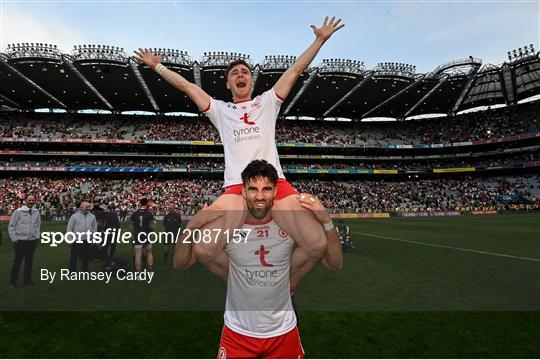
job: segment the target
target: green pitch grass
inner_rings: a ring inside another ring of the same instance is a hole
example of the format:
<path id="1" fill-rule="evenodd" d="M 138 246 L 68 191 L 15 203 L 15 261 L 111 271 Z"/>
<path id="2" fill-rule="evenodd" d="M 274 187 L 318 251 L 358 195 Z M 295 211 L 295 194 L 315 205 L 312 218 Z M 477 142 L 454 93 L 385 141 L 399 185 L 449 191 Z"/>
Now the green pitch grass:
<path id="1" fill-rule="evenodd" d="M 345 267 L 335 274 L 319 266 L 300 285 L 296 297 L 300 312 L 300 334 L 308 357 L 389 357 L 394 358 L 427 357 L 540 358 L 540 216 L 532 214 L 486 217 L 432 218 L 358 220 L 349 222 L 356 250 L 345 254 Z M 60 282 L 48 284 L 39 280 L 40 267 L 55 270 L 67 266 L 69 249 L 65 247 L 51 248 L 40 244 L 36 252 L 33 280 L 38 286 L 13 292 L 7 286 L 13 254 L 4 223 L 2 227 L 4 242 L 0 249 L 0 357 L 111 357 L 115 358 L 180 357 L 215 358 L 221 330 L 226 285 L 197 265 L 183 272 L 162 266 L 162 245 L 156 246 L 155 280 L 150 284 L 113 281 L 107 285 L 95 282 Z M 42 231 L 64 231 L 63 224 L 44 224 Z M 117 252 L 127 260 L 131 255 L 131 246 L 121 245 Z M 92 263 L 91 270 L 101 270 L 102 263 Z M 19 311 L 30 308 L 39 311 Z"/>

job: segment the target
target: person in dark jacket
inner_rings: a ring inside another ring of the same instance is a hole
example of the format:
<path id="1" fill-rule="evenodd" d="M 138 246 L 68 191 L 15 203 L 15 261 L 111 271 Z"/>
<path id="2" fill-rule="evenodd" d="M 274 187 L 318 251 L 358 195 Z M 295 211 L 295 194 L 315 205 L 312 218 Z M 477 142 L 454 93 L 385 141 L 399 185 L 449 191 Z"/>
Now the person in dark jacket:
<path id="1" fill-rule="evenodd" d="M 109 229 L 110 229 L 109 233 L 111 234 L 107 240 L 104 247 L 104 252 L 107 258 L 110 259 L 114 257 L 117 244 L 114 240 L 113 234 L 117 234 L 120 228 L 120 223 L 118 215 L 115 211 L 113 207 L 107 207 L 104 209 L 103 228 L 104 233 Z M 117 232 L 113 232 L 114 229 Z"/>
<path id="2" fill-rule="evenodd" d="M 166 241 L 164 245 L 163 256 L 164 254 L 164 265 L 168 264 L 169 255 L 173 248 L 174 240 L 176 239 L 180 229 L 182 220 L 180 214 L 175 211 L 175 203 L 170 203 L 167 207 L 167 213 L 164 217 L 163 221 L 164 227 L 166 232 L 172 234 L 172 238 L 169 234 L 166 238 Z M 181 240 L 181 235 L 177 237 Z"/>

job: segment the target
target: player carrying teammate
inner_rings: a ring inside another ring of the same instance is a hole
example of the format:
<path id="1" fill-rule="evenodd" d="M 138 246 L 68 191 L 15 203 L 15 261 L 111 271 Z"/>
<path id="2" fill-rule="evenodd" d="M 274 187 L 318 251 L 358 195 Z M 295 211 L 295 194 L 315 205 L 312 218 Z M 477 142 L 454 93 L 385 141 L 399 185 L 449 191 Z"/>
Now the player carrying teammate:
<path id="1" fill-rule="evenodd" d="M 212 271 L 217 275 L 227 281 L 227 298 L 224 319 L 225 325 L 223 329 L 218 356 L 220 358 L 300 358 L 305 355 L 299 338 L 296 316 L 291 302 L 289 277 L 291 269 L 311 267 L 309 259 L 304 256 L 296 257 L 295 252 L 303 253 L 303 249 L 295 247 L 294 241 L 272 218 L 271 208 L 275 197 L 278 174 L 275 168 L 263 160 L 255 160 L 249 164 L 242 173 L 244 188 L 242 192 L 249 212 L 243 230 L 248 232 L 245 240 L 229 242 L 223 251 L 218 252 Z M 341 268 L 343 262 L 339 240 L 335 228 L 326 232 L 329 242 L 324 261 L 332 268 L 336 270 Z M 177 242 L 174 267 L 185 268 L 195 261 L 192 246 L 183 242 Z M 326 222 L 330 217 L 315 197 L 305 194 L 301 201 L 308 210 L 315 212 L 318 220 Z M 210 210 L 207 208 L 195 216 L 191 224 L 199 227 L 221 215 L 223 211 Z M 304 259 L 297 263 L 295 259 Z M 308 273 L 303 271 L 302 276 Z"/>
<path id="2" fill-rule="evenodd" d="M 290 234 L 311 259 L 318 260 L 324 255 L 327 244 L 324 231 L 313 214 L 302 207 L 296 196 L 298 192 L 285 180 L 280 164 L 275 141 L 275 127 L 280 107 L 301 75 L 308 67 L 326 41 L 338 30 L 344 26 L 339 19 L 326 17 L 321 27 L 311 26 L 315 35 L 315 40 L 297 59 L 293 65 L 282 75 L 273 88 L 251 100 L 252 78 L 251 70 L 248 64 L 241 60 L 231 63 L 226 72 L 227 87 L 232 92 L 234 103 L 228 103 L 213 99 L 203 90 L 177 73 L 168 69 L 161 64 L 162 56 L 153 54 L 146 49 L 135 51 L 135 58 L 143 62 L 158 73 L 168 82 L 189 96 L 201 111 L 205 112 L 219 132 L 224 147 L 225 163 L 225 184 L 226 190 L 211 206 L 227 210 L 224 216 L 204 226 L 210 229 L 228 229 L 231 233 L 243 223 L 247 215 L 242 197 L 242 180 L 240 174 L 250 161 L 261 157 L 274 166 L 278 171 L 277 193 L 272 211 L 272 215 L 276 222 Z M 197 259 L 206 265 L 214 260 L 217 253 L 223 249 L 225 239 L 221 238 L 217 243 L 205 244 L 198 244 L 195 248 Z"/>
<path id="3" fill-rule="evenodd" d="M 153 265 L 152 243 L 148 241 L 147 237 L 150 232 L 154 230 L 156 223 L 155 219 L 152 213 L 148 210 L 149 200 L 144 198 L 139 201 L 139 207 L 131 216 L 129 228 L 132 234 L 132 238 L 135 243 L 135 271 L 141 271 L 142 265 L 142 258 L 143 250 L 146 250 L 146 267 L 147 271 L 152 271 Z"/>

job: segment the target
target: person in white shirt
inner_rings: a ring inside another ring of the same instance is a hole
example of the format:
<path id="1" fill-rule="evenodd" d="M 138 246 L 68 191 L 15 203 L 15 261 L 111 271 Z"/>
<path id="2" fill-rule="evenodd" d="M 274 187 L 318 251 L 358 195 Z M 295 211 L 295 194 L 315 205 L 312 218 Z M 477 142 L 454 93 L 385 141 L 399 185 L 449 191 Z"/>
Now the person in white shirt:
<path id="1" fill-rule="evenodd" d="M 296 283 L 311 270 L 314 265 L 301 248 L 295 248 L 295 243 L 291 236 L 274 221 L 270 210 L 275 197 L 278 174 L 274 167 L 263 160 L 253 160 L 242 173 L 244 185 L 243 196 L 247 204 L 248 214 L 242 232 L 247 235 L 242 241 L 231 241 L 219 252 L 210 270 L 227 282 L 227 297 L 223 331 L 218 354 L 218 358 L 303 358 L 304 352 L 299 337 L 296 316 L 292 305 L 290 292 L 291 286 L 290 278 L 294 279 Z M 327 231 L 329 243 L 323 262 L 328 267 L 334 270 L 341 269 L 343 262 L 340 243 L 335 228 Z M 177 242 L 174 264 L 176 268 L 186 268 L 195 262 L 193 248 L 189 243 Z M 307 209 L 314 212 L 319 220 L 327 222 L 330 217 L 318 200 L 310 195 L 304 194 L 301 202 Z M 196 215 L 191 223 L 196 229 L 222 215 L 223 211 L 208 208 Z"/>
<path id="2" fill-rule="evenodd" d="M 176 72 L 168 69 L 161 64 L 162 55 L 155 55 L 146 49 L 135 51 L 135 58 L 149 66 L 167 81 L 185 94 L 207 115 L 218 131 L 224 146 L 225 164 L 225 184 L 226 190 L 211 206 L 226 209 L 225 215 L 205 225 L 205 229 L 221 229 L 223 234 L 227 229 L 231 233 L 242 225 L 247 215 L 246 206 L 241 195 L 243 186 L 240 173 L 250 161 L 262 158 L 274 166 L 278 171 L 277 193 L 272 210 L 272 215 L 276 222 L 291 235 L 309 258 L 318 261 L 324 256 L 327 244 L 325 232 L 313 214 L 302 207 L 297 197 L 298 193 L 285 179 L 280 164 L 275 141 L 275 127 L 280 107 L 300 77 L 308 67 L 324 44 L 333 34 L 344 26 L 339 19 L 326 17 L 321 27 L 311 26 L 314 32 L 315 40 L 283 74 L 270 90 L 251 99 L 253 80 L 250 66 L 243 59 L 232 62 L 225 72 L 227 88 L 231 90 L 234 102 L 230 103 L 212 99 L 203 89 L 188 81 Z M 223 246 L 224 236 L 220 236 L 217 242 L 197 244 L 194 248 L 198 261 L 209 267 Z"/>
<path id="3" fill-rule="evenodd" d="M 31 277 L 34 255 L 37 244 L 40 237 L 41 217 L 39 210 L 35 207 L 36 199 L 34 195 L 27 195 L 25 199 L 25 205 L 15 210 L 11 215 L 8 227 L 8 232 L 14 247 L 14 259 L 11 271 L 10 282 L 10 288 L 14 290 L 18 289 L 18 279 L 21 266 L 23 259 L 25 263 L 24 270 L 24 277 L 23 281 L 25 286 L 34 286 L 35 284 L 31 281 Z"/>

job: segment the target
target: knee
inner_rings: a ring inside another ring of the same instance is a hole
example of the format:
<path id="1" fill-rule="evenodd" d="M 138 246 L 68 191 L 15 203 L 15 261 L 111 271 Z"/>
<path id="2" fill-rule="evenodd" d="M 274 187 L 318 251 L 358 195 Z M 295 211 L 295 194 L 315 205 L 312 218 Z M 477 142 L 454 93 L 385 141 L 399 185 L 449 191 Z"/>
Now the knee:
<path id="1" fill-rule="evenodd" d="M 311 260 L 317 261 L 321 260 L 324 256 L 326 252 L 327 243 L 326 242 L 326 238 L 322 237 L 324 238 L 317 239 L 313 241 L 307 242 L 307 246 L 304 250 Z"/>
<path id="2" fill-rule="evenodd" d="M 204 265 L 205 265 L 212 262 L 215 258 L 215 247 L 211 246 L 213 244 L 205 244 L 201 243 L 203 244 L 195 244 L 194 247 L 194 253 L 197 261 Z"/>
<path id="3" fill-rule="evenodd" d="M 302 225 L 301 233 L 304 239 L 303 243 L 305 244 L 305 251 L 309 257 L 313 260 L 318 261 L 322 259 L 326 253 L 327 245 L 327 241 L 326 236 L 322 227 L 317 223 L 316 225 L 307 227 Z"/>
<path id="4" fill-rule="evenodd" d="M 180 260 L 174 259 L 173 264 L 173 268 L 179 270 L 185 270 L 189 265 L 189 261 L 185 260 Z"/>

